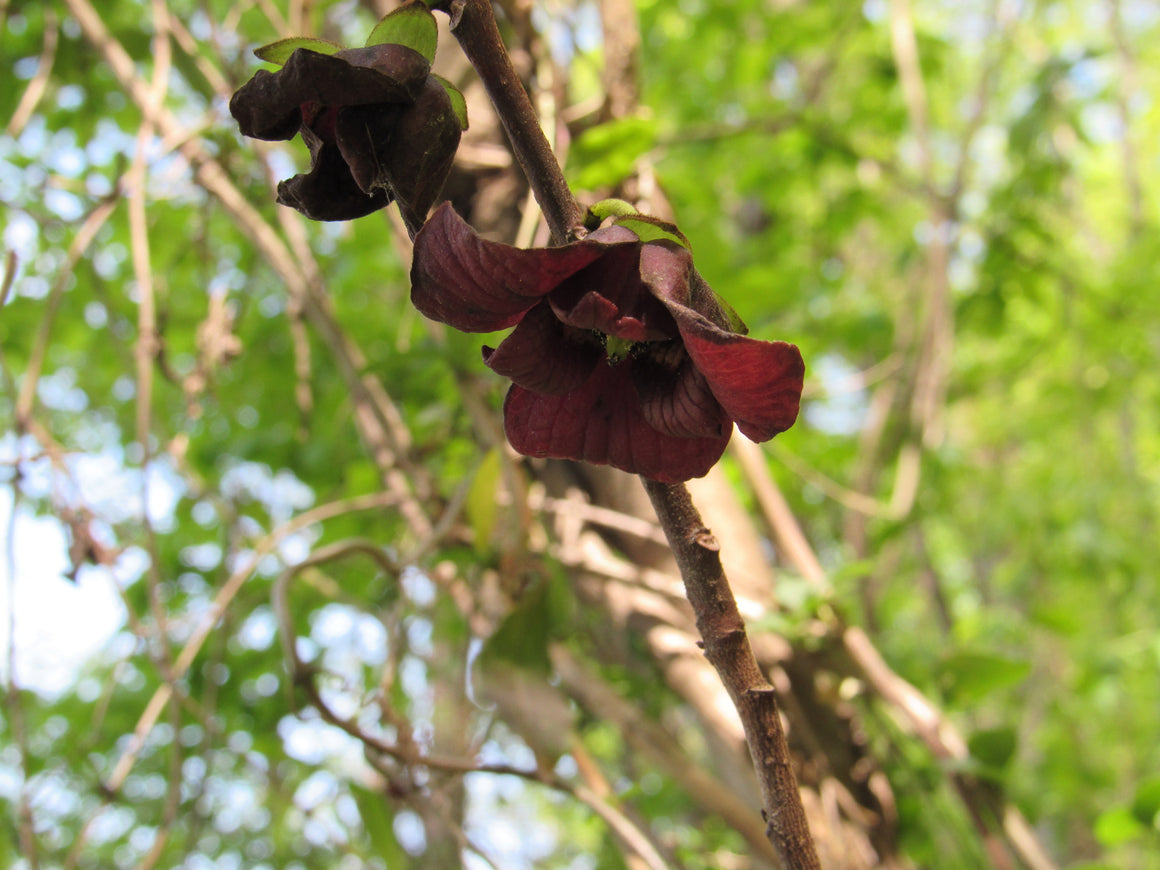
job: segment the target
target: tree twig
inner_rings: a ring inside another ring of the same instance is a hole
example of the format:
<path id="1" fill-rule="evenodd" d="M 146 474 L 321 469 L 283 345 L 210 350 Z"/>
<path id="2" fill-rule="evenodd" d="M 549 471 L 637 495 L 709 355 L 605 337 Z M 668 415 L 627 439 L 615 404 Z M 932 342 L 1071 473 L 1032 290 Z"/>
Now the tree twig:
<path id="1" fill-rule="evenodd" d="M 519 79 L 502 40 L 489 0 L 445 0 L 433 6 L 449 13 L 452 32 L 479 76 L 493 104 L 548 223 L 553 238 L 558 244 L 574 240 L 585 235 L 582 212 L 565 180 L 530 100 Z"/>
<path id="2" fill-rule="evenodd" d="M 717 671 L 738 710 L 760 786 L 767 834 L 787 870 L 821 868 L 810 832 L 777 705 L 776 693 L 762 673 L 751 648 L 739 610 L 721 565 L 718 543 L 703 523 L 684 485 L 665 484 L 642 478 L 670 545 L 686 587 L 686 593 L 693 608 L 706 657 Z"/>

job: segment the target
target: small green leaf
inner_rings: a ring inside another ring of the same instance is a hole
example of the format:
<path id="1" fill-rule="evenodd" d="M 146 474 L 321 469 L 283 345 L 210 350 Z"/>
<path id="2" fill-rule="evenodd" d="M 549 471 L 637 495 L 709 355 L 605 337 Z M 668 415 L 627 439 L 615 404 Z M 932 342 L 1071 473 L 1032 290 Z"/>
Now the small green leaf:
<path id="1" fill-rule="evenodd" d="M 382 44 L 393 44 L 402 45 L 412 49 L 425 57 L 429 62 L 433 62 L 437 44 L 438 31 L 434 15 L 422 2 L 410 2 L 394 10 L 383 17 L 373 29 L 366 42 L 367 47 Z"/>
<path id="2" fill-rule="evenodd" d="M 993 729 L 980 730 L 971 735 L 968 743 L 971 756 L 999 777 L 1005 771 L 1014 755 L 1017 745 L 1017 735 L 1014 729 L 1009 727 L 1001 727 Z"/>
<path id="3" fill-rule="evenodd" d="M 496 492 L 502 470 L 502 458 L 498 449 L 492 449 L 486 454 L 477 471 L 468 494 L 464 509 L 469 523 L 474 533 L 474 546 L 477 552 L 484 553 L 489 550 L 497 516 Z"/>
<path id="4" fill-rule="evenodd" d="M 1031 669 L 1030 663 L 988 652 L 962 650 L 949 655 L 943 662 L 943 679 L 949 697 L 958 704 L 967 705 L 974 703 L 994 691 L 1015 686 L 1027 677 Z"/>
<path id="5" fill-rule="evenodd" d="M 517 604 L 504 618 L 494 633 L 486 640 L 476 664 L 483 672 L 501 665 L 514 665 L 544 674 L 550 670 L 548 643 L 556 635 L 561 622 L 561 590 L 557 589 L 558 581 L 551 577 L 531 583 Z"/>
<path id="6" fill-rule="evenodd" d="M 691 244 L 675 225 L 646 215 L 636 215 L 617 218 L 615 225 L 623 226 L 631 230 L 644 242 L 663 240 L 671 241 L 691 251 Z"/>
<path id="7" fill-rule="evenodd" d="M 1135 817 L 1129 807 L 1116 807 L 1102 813 L 1096 820 L 1094 827 L 1094 833 L 1098 842 L 1104 846 L 1109 848 L 1121 845 L 1141 837 L 1146 830 Z"/>
<path id="8" fill-rule="evenodd" d="M 466 101 L 463 95 L 450 81 L 439 75 L 432 73 L 432 75 L 446 91 L 451 102 L 452 108 L 455 113 L 460 125 L 462 131 L 468 130 L 468 121 Z"/>
<path id="9" fill-rule="evenodd" d="M 355 800 L 364 829 L 368 836 L 374 854 L 385 862 L 386 866 L 402 866 L 407 860 L 407 856 L 396 838 L 393 828 L 394 815 L 385 795 L 352 785 L 351 793 Z"/>
<path id="10" fill-rule="evenodd" d="M 596 226 L 605 219 L 612 216 L 623 217 L 632 216 L 638 214 L 638 210 L 625 200 L 613 198 L 598 201 L 587 210 L 595 219 Z"/>
<path id="11" fill-rule="evenodd" d="M 1134 796 L 1131 809 L 1133 816 L 1143 824 L 1160 830 L 1160 777 L 1152 777 L 1139 785 Z"/>
<path id="12" fill-rule="evenodd" d="M 254 54 L 261 60 L 281 66 L 288 60 L 295 50 L 303 48 L 323 54 L 332 55 L 343 49 L 342 45 L 326 40 L 307 37 L 295 37 L 285 39 L 254 49 Z"/>

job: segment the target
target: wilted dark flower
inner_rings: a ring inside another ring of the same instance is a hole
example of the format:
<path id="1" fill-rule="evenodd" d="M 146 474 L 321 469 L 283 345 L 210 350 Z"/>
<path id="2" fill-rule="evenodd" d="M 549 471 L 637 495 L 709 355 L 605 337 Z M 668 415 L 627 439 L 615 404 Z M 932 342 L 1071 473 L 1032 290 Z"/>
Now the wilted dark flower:
<path id="1" fill-rule="evenodd" d="M 326 53 L 305 48 L 294 49 L 277 72 L 260 71 L 232 96 L 230 109 L 244 135 L 265 140 L 286 140 L 300 132 L 312 155 L 311 171 L 279 183 L 277 200 L 316 220 L 345 220 L 364 216 L 397 200 L 407 225 L 416 232 L 436 198 L 450 168 L 465 122 L 455 111 L 448 86 L 430 73 L 430 60 L 406 45 L 386 43 Z M 293 40 L 319 46 L 326 46 L 320 40 Z"/>
<path id="2" fill-rule="evenodd" d="M 482 239 L 445 203 L 439 207 L 415 239 L 411 301 L 425 315 L 469 333 L 516 327 L 496 349 L 484 348 L 484 360 L 492 369 L 514 381 L 504 404 L 505 429 L 511 445 L 524 455 L 573 459 L 605 464 L 671 484 L 704 475 L 723 454 L 735 422 L 747 437 L 761 442 L 792 426 L 798 414 L 804 367 L 799 350 L 791 344 L 750 339 L 694 268 L 690 252 L 682 245 L 666 239 L 642 242 L 638 234 L 620 224 L 598 229 L 583 240 L 555 248 L 525 250 Z"/>

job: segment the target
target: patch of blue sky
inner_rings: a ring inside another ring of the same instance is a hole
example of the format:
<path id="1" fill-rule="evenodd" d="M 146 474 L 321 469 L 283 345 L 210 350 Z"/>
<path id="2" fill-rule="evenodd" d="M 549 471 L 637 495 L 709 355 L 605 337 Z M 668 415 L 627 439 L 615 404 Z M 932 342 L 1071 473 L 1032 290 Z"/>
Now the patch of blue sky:
<path id="1" fill-rule="evenodd" d="M 868 412 L 868 397 L 864 388 L 850 389 L 850 384 L 857 383 L 858 370 L 845 359 L 835 354 L 826 354 L 817 359 L 813 366 L 814 374 L 822 385 L 823 394 L 821 398 L 808 400 L 804 407 L 804 416 L 812 427 L 828 434 L 839 435 L 853 435 L 862 429 Z"/>

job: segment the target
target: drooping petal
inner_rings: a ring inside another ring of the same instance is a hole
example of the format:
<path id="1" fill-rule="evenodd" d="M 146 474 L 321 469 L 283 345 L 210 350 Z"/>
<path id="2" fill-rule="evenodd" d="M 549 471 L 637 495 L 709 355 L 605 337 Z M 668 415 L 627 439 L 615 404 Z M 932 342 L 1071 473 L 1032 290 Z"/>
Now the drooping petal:
<path id="1" fill-rule="evenodd" d="M 804 374 L 804 364 L 798 347 L 781 341 L 770 342 L 751 339 L 722 329 L 691 309 L 671 302 L 667 305 L 677 321 L 689 357 L 704 377 L 712 393 L 746 436 L 757 442 L 768 440 L 793 425 L 798 414 Z"/>
<path id="2" fill-rule="evenodd" d="M 747 330 L 733 312 L 725 310 L 716 294 L 695 269 L 690 251 L 674 242 L 658 241 L 643 245 L 640 260 L 640 277 L 643 284 L 657 299 L 682 305 L 704 316 L 712 323 L 728 332 L 744 334 Z"/>
<path id="3" fill-rule="evenodd" d="M 488 332 L 507 328 L 517 323 L 528 309 L 565 279 L 602 256 L 609 250 L 608 246 L 591 238 L 559 247 L 527 250 L 483 239 L 456 213 L 449 203 L 443 203 L 433 214 L 416 236 L 411 274 L 411 301 L 422 314 L 466 332 Z"/>
<path id="4" fill-rule="evenodd" d="M 484 347 L 483 352 L 485 363 L 499 374 L 509 378 L 516 384 L 532 392 L 553 395 L 560 395 L 574 391 L 583 385 L 603 356 L 601 348 L 593 341 L 586 341 L 557 319 L 549 306 L 542 302 L 533 307 L 516 326 L 512 333 L 494 350 Z"/>
<path id="5" fill-rule="evenodd" d="M 705 378 L 686 355 L 680 354 L 683 358 L 675 368 L 644 356 L 633 361 L 633 381 L 640 399 L 642 415 L 652 427 L 668 435 L 680 438 L 720 437 L 731 429 L 732 421 L 710 389 Z"/>
<path id="6" fill-rule="evenodd" d="M 309 173 L 297 175 L 279 183 L 277 202 L 293 208 L 312 220 L 325 221 L 349 220 L 367 215 L 389 204 L 391 200 L 389 193 L 381 189 L 369 194 L 362 191 L 352 176 L 349 168 L 336 145 L 322 142 L 305 127 L 302 134 L 312 152 L 312 167 Z"/>
<path id="7" fill-rule="evenodd" d="M 565 395 L 549 396 L 531 392 L 515 385 L 510 389 L 504 405 L 505 431 L 512 446 L 523 455 L 580 460 L 595 464 L 605 464 L 666 483 L 675 483 L 705 475 L 722 455 L 732 430 L 713 438 L 679 438 L 667 435 L 648 425 L 641 412 L 640 400 L 631 382 L 631 359 L 614 366 L 597 365 L 588 381 L 578 390 Z"/>
<path id="8" fill-rule="evenodd" d="M 414 105 L 404 110 L 393 129 L 383 164 L 383 171 L 406 223 L 412 233 L 417 233 L 444 185 L 461 138 L 462 129 L 448 93 L 436 78 L 430 76 Z"/>
<path id="9" fill-rule="evenodd" d="M 581 329 L 596 330 L 606 335 L 630 341 L 658 341 L 675 337 L 676 329 L 672 317 L 653 295 L 641 285 L 639 263 L 642 246 L 631 231 L 620 227 L 610 227 L 600 231 L 603 240 L 614 244 L 603 257 L 565 280 L 549 296 L 552 308 L 563 322 Z"/>
<path id="10" fill-rule="evenodd" d="M 338 108 L 334 128 L 335 143 L 349 169 L 351 176 L 360 189 L 368 195 L 379 189 L 386 189 L 388 194 L 392 193 L 384 167 L 393 134 L 393 128 L 404 113 L 404 107 L 391 105 L 373 105 Z"/>
<path id="11" fill-rule="evenodd" d="M 301 104 L 312 103 L 329 106 L 348 106 L 381 103 L 410 104 L 420 95 L 429 71 L 429 65 L 422 55 L 404 46 L 382 45 L 368 48 L 344 50 L 335 55 L 328 55 L 306 49 L 297 49 L 279 71 L 260 70 L 232 96 L 229 107 L 243 135 L 258 139 L 275 140 L 292 138 L 299 124 Z"/>

